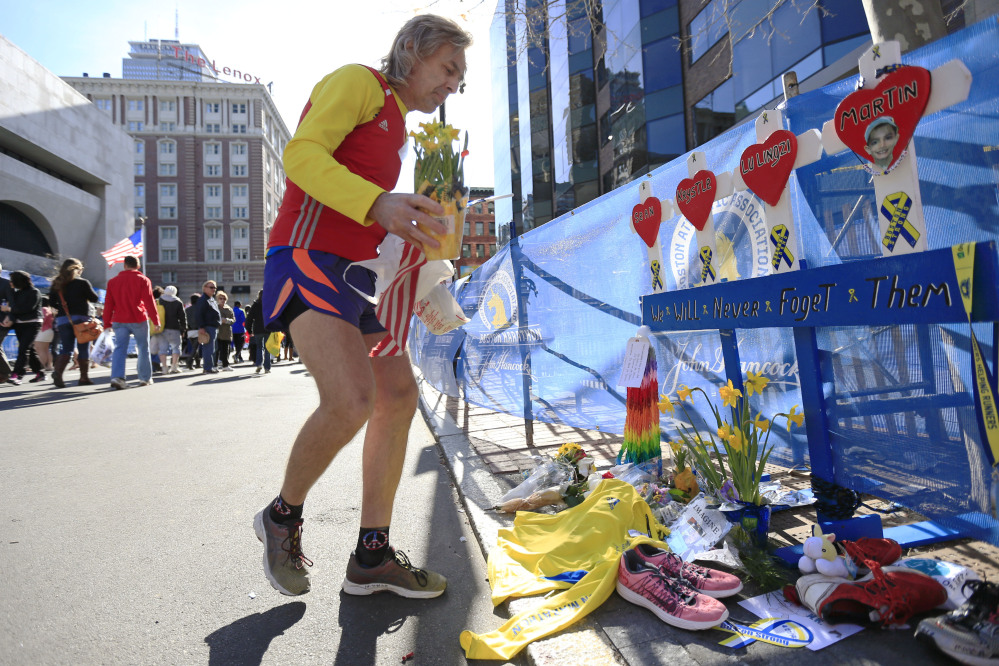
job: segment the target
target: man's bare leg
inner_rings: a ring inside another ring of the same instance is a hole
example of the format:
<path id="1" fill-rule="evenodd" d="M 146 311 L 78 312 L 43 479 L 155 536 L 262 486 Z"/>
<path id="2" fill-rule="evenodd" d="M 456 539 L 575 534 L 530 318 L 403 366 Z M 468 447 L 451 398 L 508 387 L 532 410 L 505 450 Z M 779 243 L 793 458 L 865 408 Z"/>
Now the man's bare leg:
<path id="1" fill-rule="evenodd" d="M 320 404 L 302 427 L 292 447 L 280 496 L 290 505 L 302 505 L 313 484 L 320 478 L 341 448 L 350 441 L 371 415 L 375 399 L 375 384 L 365 344 L 358 329 L 345 321 L 310 309 L 294 319 L 290 327 L 300 357 L 315 381 L 319 392 Z"/>
<path id="2" fill-rule="evenodd" d="M 400 481 L 411 423 L 417 406 L 417 388 L 408 356 L 371 358 L 370 362 L 375 382 L 374 408 L 366 429 L 363 454 L 363 497 L 361 511 L 361 526 L 390 526 L 395 494 Z M 372 347 L 386 334 L 378 333 L 364 336 L 365 345 Z"/>

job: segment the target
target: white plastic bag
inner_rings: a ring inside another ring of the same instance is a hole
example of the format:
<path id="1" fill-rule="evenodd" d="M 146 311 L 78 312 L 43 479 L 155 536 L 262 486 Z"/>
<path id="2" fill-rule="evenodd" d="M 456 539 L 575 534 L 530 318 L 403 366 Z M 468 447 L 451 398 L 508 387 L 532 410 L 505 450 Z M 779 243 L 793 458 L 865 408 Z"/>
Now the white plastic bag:
<path id="1" fill-rule="evenodd" d="M 98 364 L 102 364 L 110 361 L 112 355 L 115 347 L 112 329 L 106 328 L 94 343 L 90 353 L 90 360 Z"/>
<path id="2" fill-rule="evenodd" d="M 430 292 L 428 296 L 414 305 L 414 312 L 434 335 L 440 335 L 457 328 L 470 321 L 464 314 L 461 308 L 445 285 L 438 283 Z"/>
<path id="3" fill-rule="evenodd" d="M 350 285 L 358 294 L 373 304 L 377 304 L 380 297 L 396 277 L 401 263 L 404 244 L 403 238 L 388 233 L 378 248 L 379 253 L 377 257 L 352 263 L 345 271 L 345 280 L 350 283 L 346 276 L 352 266 L 363 266 L 376 274 L 375 292 L 373 296 L 364 293 Z M 420 268 L 415 295 L 415 302 L 423 300 L 437 284 L 454 274 L 454 268 L 449 260 L 432 260 Z"/>

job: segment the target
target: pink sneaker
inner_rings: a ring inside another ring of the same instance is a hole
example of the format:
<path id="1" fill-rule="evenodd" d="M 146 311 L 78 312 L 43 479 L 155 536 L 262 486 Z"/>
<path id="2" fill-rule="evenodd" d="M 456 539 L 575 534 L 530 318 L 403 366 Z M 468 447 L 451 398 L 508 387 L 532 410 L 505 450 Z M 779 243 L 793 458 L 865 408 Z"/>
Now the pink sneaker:
<path id="1" fill-rule="evenodd" d="M 657 548 L 649 544 L 640 544 L 634 549 L 640 558 L 648 564 L 656 568 L 664 567 L 667 574 L 672 577 L 681 579 L 700 593 L 715 598 L 722 598 L 734 595 L 742 590 L 743 584 L 739 578 L 732 574 L 699 566 L 685 562 L 675 553 Z"/>
<path id="2" fill-rule="evenodd" d="M 681 580 L 670 576 L 661 568 L 654 568 L 646 563 L 634 548 L 624 552 L 620 560 L 616 589 L 623 598 L 632 603 L 649 609 L 667 624 L 689 630 L 711 629 L 725 621 L 729 614 L 723 603 L 711 597 L 701 594 Z"/>

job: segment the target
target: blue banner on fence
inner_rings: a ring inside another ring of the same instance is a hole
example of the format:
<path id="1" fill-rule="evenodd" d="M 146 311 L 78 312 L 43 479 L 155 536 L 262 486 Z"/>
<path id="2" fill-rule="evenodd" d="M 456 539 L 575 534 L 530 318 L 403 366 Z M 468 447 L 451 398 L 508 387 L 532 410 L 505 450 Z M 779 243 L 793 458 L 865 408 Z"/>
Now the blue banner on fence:
<path id="1" fill-rule="evenodd" d="M 625 390 L 616 386 L 627 341 L 641 323 L 641 298 L 653 292 L 645 246 L 629 225 L 632 208 L 639 202 L 639 183 L 634 181 L 516 239 L 473 273 L 456 295 L 470 321 L 459 333 L 437 338 L 415 323 L 411 349 L 426 377 L 438 389 L 487 408 L 528 418 L 623 433 Z M 816 329 L 819 361 L 830 378 L 823 384 L 837 484 L 899 502 L 935 519 L 960 523 L 962 532 L 999 544 L 999 526 L 989 514 L 989 471 L 975 417 L 969 324 L 959 322 L 940 324 L 829 325 Z M 959 57 L 975 77 L 968 100 L 922 120 L 914 140 L 930 250 L 964 242 L 999 241 L 999 51 L 999 28 L 991 19 L 903 57 L 904 62 L 930 68 Z M 790 180 L 791 202 L 801 240 L 801 255 L 812 269 L 881 257 L 872 179 L 855 155 L 844 151 L 797 170 Z M 767 275 L 769 256 L 763 203 L 749 192 L 739 192 L 713 205 L 720 280 L 730 281 Z M 678 386 L 701 387 L 714 397 L 727 377 L 719 330 L 657 331 L 653 336 L 662 393 L 675 396 Z M 755 406 L 767 417 L 802 403 L 792 328 L 759 328 L 739 332 L 738 351 L 743 372 L 760 372 L 771 384 Z M 661 273 L 667 293 L 697 285 L 693 228 L 675 217 L 663 221 L 659 234 L 665 265 Z M 789 100 L 784 112 L 793 133 L 821 127 L 857 82 L 851 78 Z M 735 169 L 743 149 L 756 141 L 753 123 L 744 123 L 698 148 L 716 174 Z M 673 200 L 678 183 L 688 176 L 684 155 L 643 178 L 658 198 Z M 774 462 L 804 463 L 808 451 L 802 430 L 782 431 Z M 974 324 L 985 358 L 996 359 L 991 323 Z M 713 418 L 703 405 L 692 415 L 695 427 L 714 429 Z M 670 438 L 673 427 L 664 414 L 663 437 Z"/>

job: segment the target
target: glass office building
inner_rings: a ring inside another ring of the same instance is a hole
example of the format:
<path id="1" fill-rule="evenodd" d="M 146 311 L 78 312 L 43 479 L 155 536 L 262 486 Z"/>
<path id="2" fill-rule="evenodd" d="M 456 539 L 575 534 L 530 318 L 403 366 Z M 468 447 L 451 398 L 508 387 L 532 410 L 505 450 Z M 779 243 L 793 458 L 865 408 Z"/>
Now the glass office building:
<path id="1" fill-rule="evenodd" d="M 512 220 L 518 233 L 549 221 L 668 162 L 750 116 L 781 94 L 781 75 L 794 69 L 804 89 L 824 84 L 846 74 L 870 39 L 861 0 L 837 0 L 835 13 L 805 8 L 806 3 L 784 3 L 770 16 L 772 0 L 584 0 L 499 0 L 491 31 L 493 71 L 496 190 L 513 192 L 515 197 L 497 203 L 497 222 Z"/>
<path id="2" fill-rule="evenodd" d="M 212 70 L 212 64 L 198 44 L 183 44 L 177 40 L 155 39 L 147 41 L 129 41 L 130 51 L 128 57 L 122 59 L 123 79 L 198 81 L 202 82 L 215 81 L 219 78 Z"/>

